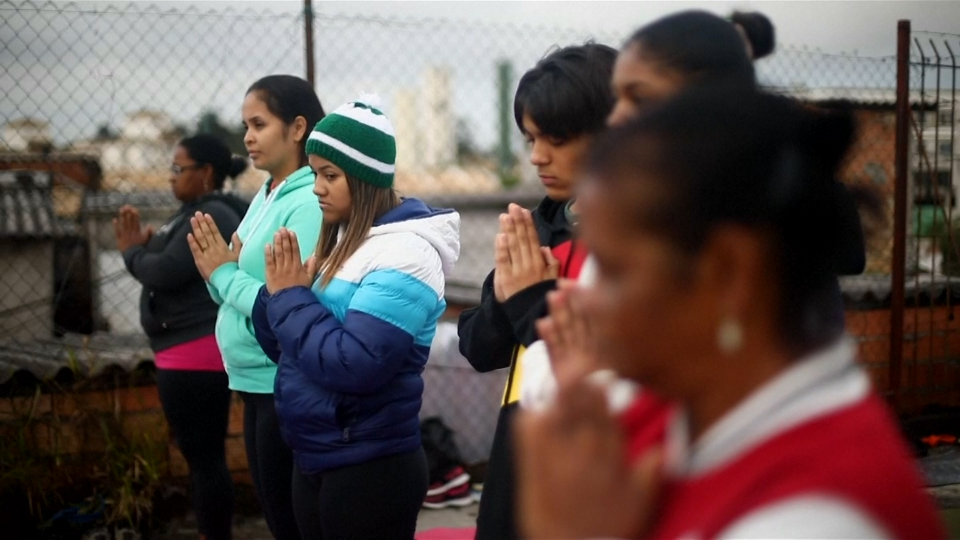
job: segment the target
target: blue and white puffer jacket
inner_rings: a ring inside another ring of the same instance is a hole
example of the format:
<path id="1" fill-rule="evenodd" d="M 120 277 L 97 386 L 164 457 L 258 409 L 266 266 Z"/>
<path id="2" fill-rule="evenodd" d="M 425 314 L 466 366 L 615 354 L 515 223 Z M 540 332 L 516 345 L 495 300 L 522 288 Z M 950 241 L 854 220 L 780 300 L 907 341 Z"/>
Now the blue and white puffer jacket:
<path id="1" fill-rule="evenodd" d="M 252 315 L 256 337 L 264 351 L 279 364 L 273 393 L 283 436 L 294 452 L 297 465 L 306 475 L 416 450 L 421 444 L 418 418 L 424 386 L 422 375 L 439 318 L 445 310 L 444 281 L 458 258 L 460 215 L 453 210 L 435 210 L 417 199 L 407 198 L 375 223 L 365 241 L 324 289 L 299 287 L 289 288 L 270 296 L 263 287 Z"/>

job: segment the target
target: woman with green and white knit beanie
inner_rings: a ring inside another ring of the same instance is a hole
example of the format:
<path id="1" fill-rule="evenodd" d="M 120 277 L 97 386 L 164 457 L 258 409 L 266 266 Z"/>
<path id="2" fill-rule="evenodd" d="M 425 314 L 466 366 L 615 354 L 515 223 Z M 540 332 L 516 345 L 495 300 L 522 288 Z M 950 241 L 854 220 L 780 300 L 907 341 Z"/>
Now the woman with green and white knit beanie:
<path id="1" fill-rule="evenodd" d="M 395 136 L 392 124 L 379 108 L 379 99 L 374 96 L 362 96 L 360 100 L 341 106 L 317 125 L 307 140 L 306 151 L 308 155 L 316 155 L 335 163 L 348 175 L 380 188 L 392 188 L 394 179 L 396 152 Z"/>
<path id="2" fill-rule="evenodd" d="M 256 334 L 265 351 L 279 363 L 275 391 L 277 412 L 285 437 L 295 454 L 293 490 L 294 509 L 303 538 L 354 538 L 413 539 L 418 512 L 428 490 L 428 472 L 421 444 L 418 416 L 422 401 L 423 372 L 440 315 L 445 311 L 444 281 L 459 256 L 459 216 L 454 210 L 437 210 L 414 198 L 401 198 L 393 191 L 396 151 L 393 127 L 374 97 L 365 96 L 334 111 L 317 124 L 306 145 L 309 163 L 316 175 L 314 189 L 323 210 L 323 226 L 317 254 L 302 266 L 294 254 L 298 247 L 294 233 L 282 230 L 265 252 L 269 276 L 252 315 Z"/>

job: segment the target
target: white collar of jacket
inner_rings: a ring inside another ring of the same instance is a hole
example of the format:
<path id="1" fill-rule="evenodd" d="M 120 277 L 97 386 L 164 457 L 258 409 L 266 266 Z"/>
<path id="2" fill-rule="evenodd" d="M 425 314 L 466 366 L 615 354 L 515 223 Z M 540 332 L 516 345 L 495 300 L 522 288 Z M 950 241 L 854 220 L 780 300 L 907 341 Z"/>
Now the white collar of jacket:
<path id="1" fill-rule="evenodd" d="M 367 239 L 381 236 L 402 233 L 412 233 L 428 242 L 440 256 L 444 276 L 448 276 L 452 271 L 460 253 L 460 214 L 452 209 L 433 209 L 417 199 L 405 198 L 399 206 L 382 217 L 370 230 Z M 344 230 L 342 226 L 338 232 L 341 239 Z"/>
<path id="2" fill-rule="evenodd" d="M 850 406 L 866 398 L 872 389 L 868 375 L 856 364 L 856 344 L 848 337 L 843 337 L 834 343 L 798 361 L 772 380 L 755 391 L 711 427 L 699 440 L 692 444 L 689 439 L 689 422 L 686 412 L 681 410 L 674 417 L 667 434 L 665 457 L 667 469 L 677 476 L 696 476 L 721 466 L 768 440 L 801 424 Z"/>
<path id="3" fill-rule="evenodd" d="M 297 170 L 290 175 L 274 190 L 267 194 L 267 189 L 273 179 L 268 179 L 261 188 L 254 202 L 258 199 L 262 201 L 256 208 L 250 222 L 250 226 L 246 229 L 246 237 L 249 237 L 257 228 L 261 223 L 268 212 L 270 205 L 276 200 L 293 190 L 304 187 L 304 185 L 312 184 L 314 180 L 314 174 L 312 170 L 308 165 Z"/>

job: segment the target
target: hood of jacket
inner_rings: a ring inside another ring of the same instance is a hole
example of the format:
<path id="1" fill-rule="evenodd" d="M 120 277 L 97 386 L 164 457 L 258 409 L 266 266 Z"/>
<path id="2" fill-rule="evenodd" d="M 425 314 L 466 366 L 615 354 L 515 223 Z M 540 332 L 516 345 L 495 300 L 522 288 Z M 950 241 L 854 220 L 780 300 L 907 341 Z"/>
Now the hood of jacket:
<path id="1" fill-rule="evenodd" d="M 553 246 L 572 237 L 572 228 L 565 215 L 565 208 L 569 201 L 558 201 L 545 197 L 533 211 L 533 215 L 541 245 L 548 246 Z"/>
<path id="2" fill-rule="evenodd" d="M 238 196 L 232 193 L 226 193 L 218 192 L 211 194 L 203 200 L 209 200 L 222 202 L 236 212 L 240 219 L 242 219 L 249 207 L 249 202 Z"/>
<path id="3" fill-rule="evenodd" d="M 406 232 L 414 233 L 424 239 L 437 250 L 441 260 L 443 273 L 446 277 L 451 273 L 460 253 L 460 215 L 454 209 L 439 209 L 431 207 L 419 199 L 405 198 L 399 205 L 382 216 L 374 224 L 367 237 Z"/>

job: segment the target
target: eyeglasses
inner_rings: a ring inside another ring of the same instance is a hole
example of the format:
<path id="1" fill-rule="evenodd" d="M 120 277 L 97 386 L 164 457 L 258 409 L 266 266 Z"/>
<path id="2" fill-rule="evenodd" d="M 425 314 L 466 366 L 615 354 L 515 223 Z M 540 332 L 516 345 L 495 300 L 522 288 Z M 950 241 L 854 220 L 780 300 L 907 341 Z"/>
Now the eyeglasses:
<path id="1" fill-rule="evenodd" d="M 174 164 L 169 168 L 170 172 L 174 175 L 179 175 L 183 172 L 192 169 L 197 169 L 201 168 L 204 164 L 198 164 L 186 165 L 182 166 L 180 165 Z"/>

